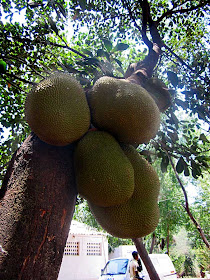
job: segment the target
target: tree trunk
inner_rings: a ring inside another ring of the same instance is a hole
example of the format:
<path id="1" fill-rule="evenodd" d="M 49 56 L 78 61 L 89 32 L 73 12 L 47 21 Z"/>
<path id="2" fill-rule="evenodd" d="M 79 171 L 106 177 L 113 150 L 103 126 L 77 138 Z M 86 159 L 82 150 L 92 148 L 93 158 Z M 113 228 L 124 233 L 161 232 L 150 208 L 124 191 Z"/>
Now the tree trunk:
<path id="1" fill-rule="evenodd" d="M 169 223 L 167 226 L 167 239 L 166 237 L 167 243 L 167 253 L 169 256 L 169 252 L 170 238 L 170 234 Z"/>
<path id="2" fill-rule="evenodd" d="M 141 238 L 134 238 L 133 241 L 142 260 L 148 272 L 149 276 L 151 280 L 160 280 L 160 279 L 154 267 L 152 262 L 151 261 L 143 243 Z"/>
<path id="3" fill-rule="evenodd" d="M 67 238 L 76 200 L 76 192 L 74 175 L 73 171 L 72 156 L 74 146 L 58 147 L 48 145 L 39 140 L 37 136 L 31 134 L 24 142 L 13 157 L 6 174 L 0 194 L 0 279 L 11 280 L 35 279 L 52 280 L 57 279 Z"/>
<path id="4" fill-rule="evenodd" d="M 155 242 L 155 232 L 153 232 L 152 236 L 152 240 L 150 249 L 149 254 L 152 254 L 154 248 Z"/>

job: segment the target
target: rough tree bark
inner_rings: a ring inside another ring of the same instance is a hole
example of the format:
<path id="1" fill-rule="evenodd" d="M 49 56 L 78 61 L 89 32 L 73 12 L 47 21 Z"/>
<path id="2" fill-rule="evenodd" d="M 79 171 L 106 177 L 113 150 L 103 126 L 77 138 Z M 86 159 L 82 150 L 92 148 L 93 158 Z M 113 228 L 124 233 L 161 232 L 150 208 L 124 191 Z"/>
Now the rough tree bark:
<path id="1" fill-rule="evenodd" d="M 31 134 L 25 141 L 13 157 L 6 174 L 0 193 L 0 226 L 1 230 L 0 235 L 0 279 L 9 280 L 34 280 L 56 280 L 58 275 L 73 213 L 76 199 L 76 192 L 72 161 L 73 145 L 62 147 L 57 147 L 48 145 L 39 140 L 37 136 Z"/>
<path id="2" fill-rule="evenodd" d="M 152 236 L 152 240 L 150 248 L 149 254 L 152 254 L 154 248 L 155 242 L 155 237 L 156 239 L 155 232 L 153 232 Z"/>

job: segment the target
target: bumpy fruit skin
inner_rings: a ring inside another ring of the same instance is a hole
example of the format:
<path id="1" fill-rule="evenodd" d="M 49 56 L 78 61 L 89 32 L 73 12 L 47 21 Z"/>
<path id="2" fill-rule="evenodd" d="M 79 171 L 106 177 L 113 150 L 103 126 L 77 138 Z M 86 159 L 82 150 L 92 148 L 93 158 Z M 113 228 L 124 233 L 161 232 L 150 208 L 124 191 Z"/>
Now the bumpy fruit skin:
<path id="1" fill-rule="evenodd" d="M 75 150 L 75 170 L 77 186 L 77 189 L 80 195 L 95 204 L 100 206 L 107 207 L 123 203 L 127 201 L 132 196 L 134 189 L 134 171 L 130 162 L 113 136 L 106 132 L 100 131 L 90 131 L 79 141 Z"/>
<path id="2" fill-rule="evenodd" d="M 65 146 L 79 139 L 87 132 L 90 125 L 90 113 L 85 94 L 82 87 L 75 78 L 68 74 L 62 73 L 52 75 L 41 82 L 27 95 L 25 106 L 25 114 L 27 122 L 34 133 L 43 141 L 49 144 L 59 146 Z"/>
<path id="3" fill-rule="evenodd" d="M 107 131 L 116 137 L 121 142 L 128 144 L 136 144 L 145 143 L 155 136 L 159 128 L 160 122 L 160 112 L 154 100 L 145 89 L 138 85 L 128 82 L 125 80 L 116 79 L 111 77 L 103 77 L 97 80 L 88 96 L 88 100 L 91 111 L 92 123 L 98 128 Z"/>
<path id="4" fill-rule="evenodd" d="M 143 156 L 139 155 L 139 154 L 133 146 L 129 145 L 123 145 L 121 146 L 126 156 L 127 156 L 131 163 L 134 169 L 135 183 L 135 191 L 138 196 L 143 200 L 151 200 L 157 201 L 160 189 L 160 184 L 158 175 L 152 166 Z"/>
<path id="5" fill-rule="evenodd" d="M 131 198 L 126 203 L 111 207 L 101 207 L 89 202 L 90 208 L 99 224 L 109 233 L 114 236 L 121 238 L 137 238 L 145 236 L 154 231 L 159 222 L 159 210 L 157 201 L 159 190 L 159 182 L 158 177 L 155 171 L 147 161 L 138 154 L 132 146 L 124 147 L 125 152 L 132 164 L 134 169 L 135 185 L 134 192 Z"/>

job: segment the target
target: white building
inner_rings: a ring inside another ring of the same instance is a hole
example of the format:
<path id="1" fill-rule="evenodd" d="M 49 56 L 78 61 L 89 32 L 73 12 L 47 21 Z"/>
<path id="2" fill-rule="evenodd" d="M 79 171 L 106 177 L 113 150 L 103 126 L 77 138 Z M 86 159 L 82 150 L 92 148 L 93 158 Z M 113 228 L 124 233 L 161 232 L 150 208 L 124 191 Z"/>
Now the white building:
<path id="1" fill-rule="evenodd" d="M 106 234 L 97 231 L 91 228 L 86 225 L 73 220 L 72 220 L 69 234 L 67 240 L 60 271 L 59 273 L 58 280 L 96 280 L 100 277 L 101 270 L 105 265 L 108 259 L 108 243 L 107 239 Z"/>
<path id="2" fill-rule="evenodd" d="M 137 251 L 136 247 L 134 246 L 136 245 L 121 245 L 117 247 L 114 250 L 114 251 L 109 254 L 109 259 L 117 258 L 120 257 L 132 259 L 133 257 L 132 258 L 132 253 L 133 251 Z"/>

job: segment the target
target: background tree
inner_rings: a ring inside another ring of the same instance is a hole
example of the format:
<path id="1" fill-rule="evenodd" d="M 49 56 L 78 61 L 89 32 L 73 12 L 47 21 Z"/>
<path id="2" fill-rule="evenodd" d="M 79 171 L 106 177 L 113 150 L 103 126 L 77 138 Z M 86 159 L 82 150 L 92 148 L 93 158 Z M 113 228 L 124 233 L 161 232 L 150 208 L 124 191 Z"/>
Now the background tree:
<path id="1" fill-rule="evenodd" d="M 2 0 L 1 16 L 7 16 L 7 22 L 1 20 L 0 28 L 1 46 L 0 58 L 1 86 L 1 130 L 9 129 L 8 140 L 1 135 L 2 143 L 1 147 L 2 177 L 14 151 L 18 148 L 30 131 L 24 120 L 24 101 L 27 93 L 33 85 L 55 70 L 72 72 L 78 78 L 87 91 L 100 76 L 106 75 L 125 78 L 144 86 L 152 75 L 161 78 L 171 90 L 171 106 L 162 116 L 162 126 L 158 135 L 149 145 L 142 145 L 138 150 L 149 159 L 151 151 L 161 158 L 161 167 L 164 172 L 169 164 L 175 162 L 177 172 L 197 179 L 204 171 L 208 171 L 209 149 L 208 131 L 209 117 L 209 34 L 207 29 L 209 8 L 208 1 L 124 1 L 72 1 L 56 0 L 27 2 Z M 56 246 L 63 250 L 68 230 L 59 233 L 52 221 L 56 217 L 56 221 L 68 228 L 74 209 L 75 195 L 74 174 L 70 171 L 72 191 L 70 197 L 72 207 L 65 206 L 61 212 L 52 211 L 52 205 L 56 208 L 62 196 L 60 192 L 56 193 L 58 201 L 49 201 L 43 207 L 42 192 L 45 198 L 50 197 L 53 180 L 49 181 L 49 189 L 34 192 L 39 185 L 45 186 L 46 182 L 37 171 L 40 161 L 42 166 L 48 165 L 52 155 L 44 153 L 45 160 L 40 151 L 48 148 L 51 152 L 55 148 L 44 146 L 34 135 L 30 135 L 14 156 L 8 168 L 1 190 L 1 209 L 8 212 L 17 213 L 7 238 L 8 247 L 2 256 L 3 276 L 7 273 L 6 267 L 11 263 L 17 263 L 5 280 L 18 276 L 21 280 L 30 272 L 32 279 L 40 279 L 41 270 L 39 266 L 42 258 L 47 258 L 45 276 L 48 276 L 52 267 L 47 265 L 49 252 L 56 252 Z M 25 246 L 33 247 L 30 242 L 23 243 L 19 237 L 23 231 L 23 224 L 27 225 L 28 239 L 33 241 L 34 225 L 44 228 L 35 240 L 40 240 L 33 249 L 37 254 L 33 256 L 22 253 L 19 248 L 26 252 Z M 55 159 L 53 166 L 49 165 L 53 172 L 48 171 L 48 179 L 50 174 L 57 174 L 56 166 L 61 159 L 65 174 L 65 167 L 72 163 L 62 161 L 63 149 L 57 149 L 59 159 Z M 61 257 L 54 254 L 54 277 L 58 273 Z M 71 19 L 71 27 L 74 31 L 74 36 L 69 40 L 68 33 L 67 18 Z M 15 15 L 21 12 L 25 19 L 23 24 L 15 22 Z M 30 220 L 29 208 L 33 214 L 43 210 L 42 215 L 32 216 L 38 220 Z M 10 218 L 0 226 L 7 232 Z M 9 253 L 15 249 L 18 253 L 16 259 Z M 84 33 L 80 32 L 82 26 L 88 26 L 88 31 Z M 28 197 L 37 202 L 31 204 L 27 201 Z M 35 151 L 40 155 L 40 159 L 35 156 Z M 52 233 L 48 234 L 48 228 L 52 228 Z M 190 115 L 190 121 L 185 119 Z M 210 246 L 207 239 L 206 246 Z M 33 174 L 37 174 L 36 180 Z M 73 146 L 69 147 L 72 152 Z"/>

